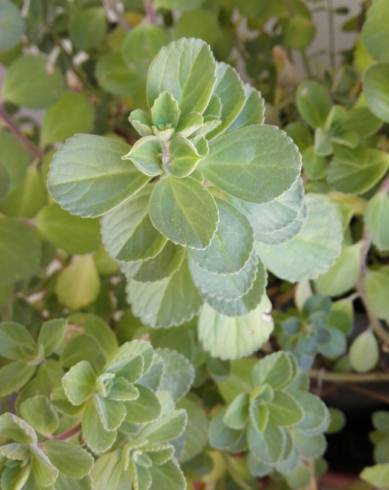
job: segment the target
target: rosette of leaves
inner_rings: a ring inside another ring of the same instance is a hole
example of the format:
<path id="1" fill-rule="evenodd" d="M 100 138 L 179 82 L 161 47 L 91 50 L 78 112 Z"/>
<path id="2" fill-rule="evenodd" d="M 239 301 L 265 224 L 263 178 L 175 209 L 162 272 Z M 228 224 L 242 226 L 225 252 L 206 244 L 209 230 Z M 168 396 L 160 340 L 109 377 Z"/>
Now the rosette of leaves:
<path id="1" fill-rule="evenodd" d="M 211 445 L 217 449 L 234 453 L 248 451 L 248 465 L 251 473 L 255 476 L 262 476 L 275 472 L 289 476 L 302 470 L 304 458 L 317 458 L 324 452 L 326 444 L 323 434 L 326 430 L 329 422 L 328 410 L 319 398 L 308 392 L 308 378 L 299 369 L 297 361 L 293 354 L 285 352 L 278 352 L 267 356 L 254 364 L 252 368 L 250 382 L 245 381 L 246 388 L 231 401 L 228 406 L 220 410 L 211 421 L 209 435 Z"/>
<path id="2" fill-rule="evenodd" d="M 334 359 L 342 355 L 346 349 L 346 335 L 337 325 L 337 315 L 332 313 L 332 303 L 330 298 L 322 295 L 314 295 L 306 300 L 301 311 L 298 316 L 290 316 L 286 319 L 280 322 L 280 332 L 277 338 L 282 348 L 292 352 L 298 360 L 300 367 L 305 370 L 311 367 L 317 354 L 322 354 L 325 358 Z"/>
<path id="3" fill-rule="evenodd" d="M 121 488 L 130 488 L 140 489 L 149 488 L 157 484 L 167 489 L 171 488 L 179 490 L 186 487 L 186 482 L 177 460 L 177 442 L 184 432 L 187 420 L 187 415 L 185 409 L 175 409 L 174 403 L 167 393 L 160 394 L 161 408 L 159 416 L 151 422 L 141 424 L 125 423 L 122 429 L 123 444 L 119 449 L 109 452 L 97 459 L 96 463 L 91 475 L 93 489 L 102 490 L 109 485 L 113 490 Z"/>
<path id="4" fill-rule="evenodd" d="M 181 38 L 162 48 L 149 67 L 146 83 L 148 110 L 133 110 L 128 118 L 140 137 L 131 148 L 122 140 L 92 135 L 76 135 L 66 142 L 53 159 L 48 178 L 50 195 L 67 211 L 83 217 L 101 217 L 103 243 L 111 256 L 122 264 L 122 268 L 128 280 L 128 298 L 135 314 L 146 324 L 153 327 L 166 327 L 181 324 L 199 314 L 203 307 L 215 317 L 212 321 L 235 337 L 236 324 L 231 324 L 230 318 L 240 317 L 239 322 L 248 330 L 261 322 L 266 276 L 260 253 L 253 247 L 256 240 L 271 246 L 290 239 L 300 231 L 306 215 L 303 187 L 299 178 L 301 159 L 297 148 L 284 132 L 275 127 L 264 124 L 264 105 L 262 97 L 254 88 L 244 85 L 233 67 L 216 62 L 208 45 L 201 40 Z M 254 345 L 248 346 L 244 353 L 250 354 L 267 339 L 268 333 L 260 337 L 258 332 Z"/>
<path id="5" fill-rule="evenodd" d="M 92 456 L 84 449 L 78 445 L 58 440 L 48 440 L 41 442 L 36 432 L 26 421 L 11 413 L 0 414 L 0 464 L 1 488 L 5 490 L 21 489 L 62 488 L 56 486 L 56 483 L 67 485 L 73 488 L 77 484 L 75 480 L 82 480 L 91 471 L 94 461 Z"/>

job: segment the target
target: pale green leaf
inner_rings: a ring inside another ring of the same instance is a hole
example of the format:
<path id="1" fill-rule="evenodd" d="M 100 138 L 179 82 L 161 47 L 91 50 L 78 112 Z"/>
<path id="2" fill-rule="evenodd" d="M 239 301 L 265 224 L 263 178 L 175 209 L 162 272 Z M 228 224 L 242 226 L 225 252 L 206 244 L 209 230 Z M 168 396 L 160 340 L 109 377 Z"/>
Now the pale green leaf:
<path id="1" fill-rule="evenodd" d="M 44 449 L 49 459 L 60 471 L 66 475 L 76 479 L 80 479 L 89 474 L 92 468 L 94 461 L 92 456 L 88 452 L 77 445 L 62 441 L 54 440 L 44 442 Z"/>
<path id="2" fill-rule="evenodd" d="M 25 23 L 17 7 L 10 0 L 2 0 L 0 4 L 0 52 L 9 50 L 13 48 L 21 41 L 24 31 Z"/>
<path id="3" fill-rule="evenodd" d="M 66 396 L 72 404 L 77 406 L 82 404 L 96 391 L 96 373 L 87 361 L 81 361 L 76 364 L 66 373 L 62 379 L 62 383 Z"/>
<path id="4" fill-rule="evenodd" d="M 260 432 L 252 428 L 249 428 L 247 435 L 249 447 L 257 459 L 258 459 L 266 464 L 275 464 L 280 460 L 284 451 L 286 444 L 286 436 L 285 429 L 282 429 L 272 424 L 268 424 L 264 432 Z"/>
<path id="5" fill-rule="evenodd" d="M 298 401 L 289 394 L 281 391 L 276 391 L 273 398 L 269 404 L 270 418 L 271 422 L 279 426 L 292 426 L 298 424 L 304 417 L 304 412 Z"/>
<path id="6" fill-rule="evenodd" d="M 326 272 L 335 262 L 341 251 L 341 246 L 343 238 L 342 226 L 335 206 L 325 195 L 311 194 L 306 196 L 305 201 L 307 208 L 307 218 L 300 232 L 290 240 L 280 244 L 270 245 L 256 242 L 256 251 L 267 268 L 278 277 L 293 282 L 309 279 L 314 279 Z"/>
<path id="7" fill-rule="evenodd" d="M 161 141 L 155 136 L 145 136 L 136 142 L 131 149 L 123 158 L 131 161 L 138 170 L 145 175 L 150 177 L 154 177 L 162 174 L 162 160 L 161 156 L 163 150 Z"/>
<path id="8" fill-rule="evenodd" d="M 174 177 L 167 177 L 157 183 L 151 195 L 149 212 L 151 221 L 155 227 L 159 231 L 174 243 L 197 249 L 207 248 L 216 230 L 218 221 L 218 212 L 215 201 L 211 195 L 199 182 L 192 178 L 178 179 Z"/>
<path id="9" fill-rule="evenodd" d="M 180 117 L 181 112 L 179 108 L 178 104 L 175 98 L 168 92 L 162 92 L 155 100 L 151 108 L 151 112 L 152 124 L 159 130 L 171 129 L 176 128 Z"/>
<path id="10" fill-rule="evenodd" d="M 208 156 L 201 161 L 199 168 L 206 178 L 223 190 L 236 197 L 253 202 L 267 202 L 277 197 L 291 187 L 299 175 L 301 164 L 301 157 L 296 146 L 284 132 L 275 127 L 266 125 L 255 125 L 241 128 L 226 134 L 219 136 L 210 142 L 210 148 Z"/>
<path id="11" fill-rule="evenodd" d="M 378 63 L 373 65 L 365 72 L 364 79 L 364 94 L 369 108 L 373 113 L 375 115 L 384 121 L 389 123 L 389 84 L 388 80 L 389 70 L 389 63 Z"/>
<path id="12" fill-rule="evenodd" d="M 46 396 L 39 395 L 26 399 L 20 406 L 20 415 L 38 432 L 47 436 L 53 434 L 59 426 L 59 418 L 54 408 Z"/>
<path id="13" fill-rule="evenodd" d="M 382 191 L 376 193 L 369 202 L 366 210 L 365 221 L 368 234 L 371 238 L 374 244 L 379 250 L 384 251 L 389 249 L 389 197 L 386 191 Z"/>
<path id="14" fill-rule="evenodd" d="M 389 267 L 383 267 L 376 270 L 368 270 L 366 277 L 366 291 L 368 304 L 376 316 L 389 322 L 389 303 L 387 297 L 387 292 L 389 289 Z"/>
<path id="15" fill-rule="evenodd" d="M 51 163 L 48 181 L 49 190 L 54 198 L 63 208 L 72 213 L 85 217 L 94 217 L 103 215 L 144 186 L 148 179 L 142 174 L 128 161 L 122 160 L 122 156 L 128 153 L 128 147 L 123 141 L 94 135 L 76 135 L 67 141 L 63 147 L 56 154 Z"/>
<path id="16" fill-rule="evenodd" d="M 182 446 L 179 452 L 179 461 L 182 463 L 188 461 L 201 453 L 208 443 L 208 418 L 200 402 L 194 397 L 188 397 L 180 401 L 178 408 L 182 408 L 186 411 L 189 422 L 186 427 L 183 437 Z"/>
<path id="17" fill-rule="evenodd" d="M 369 7 L 367 13 L 367 17 L 362 30 L 362 37 L 363 43 L 374 58 L 380 61 L 389 61 L 389 56 L 387 52 L 387 41 L 389 33 L 389 8 L 388 3 L 384 0 L 375 0 Z"/>
<path id="18" fill-rule="evenodd" d="M 237 317 L 224 316 L 205 304 L 200 314 L 198 328 L 198 335 L 204 349 L 214 357 L 225 359 L 235 359 L 250 355 L 266 343 L 273 329 L 273 322 L 270 314 L 271 306 L 268 299 L 265 295 L 263 299 L 257 308 L 246 315 Z"/>
<path id="19" fill-rule="evenodd" d="M 99 417 L 103 427 L 107 431 L 114 431 L 118 429 L 126 416 L 126 410 L 124 404 L 120 401 L 104 398 L 97 394 L 94 397 L 92 403 L 94 405 L 97 417 Z"/>
<path id="20" fill-rule="evenodd" d="M 140 424 L 153 421 L 157 419 L 161 412 L 161 404 L 155 393 L 149 389 L 141 385 L 137 385 L 139 392 L 139 396 L 136 400 L 124 403 L 127 410 L 126 421 L 135 424 Z"/>
<path id="21" fill-rule="evenodd" d="M 154 421 L 146 425 L 143 430 L 139 433 L 138 438 L 146 441 L 149 443 L 156 443 L 160 444 L 174 440 L 181 436 L 183 433 L 187 424 L 187 415 L 184 409 L 180 409 L 178 410 L 173 410 Z"/>
<path id="22" fill-rule="evenodd" d="M 385 490 L 389 488 L 389 464 L 378 464 L 378 465 L 367 467 L 363 470 L 360 476 L 362 480 L 367 482 L 376 487 L 381 488 Z"/>
<path id="23" fill-rule="evenodd" d="M 163 367 L 162 374 L 159 386 L 159 390 L 165 390 L 169 392 L 174 400 L 177 401 L 184 397 L 190 389 L 195 377 L 195 371 L 191 363 L 181 354 L 174 350 L 168 349 L 158 349 L 157 352 L 163 361 Z"/>
<path id="24" fill-rule="evenodd" d="M 260 92 L 247 83 L 244 87 L 245 97 L 245 101 L 243 106 L 240 112 L 237 117 L 232 124 L 228 129 L 229 131 L 243 127 L 255 124 L 263 124 L 265 117 L 265 102 Z"/>
<path id="25" fill-rule="evenodd" d="M 11 394 L 19 391 L 31 378 L 36 370 L 36 366 L 27 364 L 25 361 L 17 360 L 4 365 L 5 366 L 0 367 L 0 397 L 4 397 Z"/>
<path id="26" fill-rule="evenodd" d="M 100 281 L 92 255 L 84 255 L 82 256 L 74 256 L 70 264 L 66 268 L 62 270 L 58 276 L 55 291 L 60 303 L 68 307 L 73 310 L 77 310 L 94 302 L 96 299 L 100 290 Z"/>
<path id="27" fill-rule="evenodd" d="M 70 17 L 69 30 L 70 38 L 75 47 L 79 50 L 87 50 L 98 47 L 103 41 L 106 35 L 107 27 L 106 15 L 103 7 L 90 7 L 88 8 L 83 8 L 75 9 Z"/>
<path id="28" fill-rule="evenodd" d="M 182 113 L 197 112 L 202 113 L 208 105 L 216 79 L 215 72 L 216 67 L 213 56 L 207 44 L 200 40 L 182 38 L 161 49 L 150 65 L 147 78 L 147 97 L 149 106 L 153 105 L 155 99 L 164 91 L 170 92 L 178 102 Z"/>
<path id="29" fill-rule="evenodd" d="M 240 430 L 245 428 L 248 422 L 249 418 L 249 395 L 245 393 L 240 393 L 242 394 L 237 395 L 228 407 L 225 413 L 223 418 L 223 422 L 229 427 L 236 430 Z"/>
<path id="30" fill-rule="evenodd" d="M 170 160 L 167 165 L 167 169 L 169 173 L 179 178 L 187 177 L 189 175 L 194 171 L 201 157 L 198 148 L 189 140 L 181 136 L 177 136 L 172 139 L 169 146 Z"/>
<path id="31" fill-rule="evenodd" d="M 296 100 L 297 107 L 302 117 L 308 124 L 314 128 L 316 128 L 324 126 L 326 119 L 331 107 L 331 101 L 327 89 L 322 85 L 315 81 L 307 80 L 300 83 L 297 93 Z"/>
<path id="32" fill-rule="evenodd" d="M 3 440 L 8 441 L 12 441 L 17 442 L 21 444 L 32 444 L 37 443 L 37 436 L 35 432 L 31 426 L 26 422 L 22 419 L 14 414 L 7 412 L 0 415 L 0 432 Z"/>
<path id="33" fill-rule="evenodd" d="M 35 485 L 39 488 L 43 488 L 52 486 L 57 478 L 59 474 L 58 470 L 51 462 L 43 451 L 43 450 L 37 447 L 32 447 L 31 456 L 31 474 L 33 478 Z"/>
<path id="34" fill-rule="evenodd" d="M 256 363 L 251 373 L 251 379 L 254 386 L 260 386 L 268 383 L 274 390 L 281 390 L 291 383 L 296 373 L 296 365 L 292 354 L 281 351 L 268 355 Z"/>
<path id="35" fill-rule="evenodd" d="M 12 360 L 18 360 L 23 359 L 28 360 L 32 358 L 37 349 L 36 343 L 28 330 L 21 324 L 14 322 L 2 322 L 0 325 L 0 356 Z"/>
<path id="36" fill-rule="evenodd" d="M 371 330 L 366 330 L 355 339 L 351 345 L 349 355 L 351 366 L 358 372 L 366 372 L 372 370 L 376 365 L 379 359 L 379 349 L 377 340 L 374 334 Z"/>

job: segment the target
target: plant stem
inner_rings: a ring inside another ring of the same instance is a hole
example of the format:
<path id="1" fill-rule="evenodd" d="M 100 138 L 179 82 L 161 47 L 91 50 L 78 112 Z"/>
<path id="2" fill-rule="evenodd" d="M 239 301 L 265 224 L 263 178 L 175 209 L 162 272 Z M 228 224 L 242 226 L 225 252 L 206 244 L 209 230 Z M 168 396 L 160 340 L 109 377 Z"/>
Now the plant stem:
<path id="1" fill-rule="evenodd" d="M 346 372 L 348 373 L 338 372 L 327 372 L 321 369 L 312 369 L 309 373 L 310 377 L 324 382 L 343 383 L 370 383 L 374 382 L 381 383 L 389 382 L 389 373 L 376 372 L 368 373 L 354 373 Z"/>
<path id="2" fill-rule="evenodd" d="M 306 71 L 308 78 L 312 78 L 312 70 L 310 64 L 310 62 L 305 50 L 301 50 L 300 52 L 304 67 Z"/>
<path id="3" fill-rule="evenodd" d="M 53 439 L 59 440 L 61 441 L 66 440 L 78 433 L 80 431 L 81 425 L 79 424 L 58 435 L 53 437 Z"/>
<path id="4" fill-rule="evenodd" d="M 0 118 L 3 120 L 10 130 L 28 151 L 36 157 L 37 159 L 42 160 L 44 157 L 44 152 L 24 135 L 20 130 L 12 118 L 7 113 L 4 108 L 0 105 Z"/>

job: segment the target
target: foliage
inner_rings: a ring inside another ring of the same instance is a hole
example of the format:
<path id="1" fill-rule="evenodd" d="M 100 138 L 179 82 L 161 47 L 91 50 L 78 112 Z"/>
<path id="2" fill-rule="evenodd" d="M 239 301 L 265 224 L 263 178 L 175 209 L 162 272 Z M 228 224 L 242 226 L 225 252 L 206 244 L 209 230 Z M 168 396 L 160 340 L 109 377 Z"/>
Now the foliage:
<path id="1" fill-rule="evenodd" d="M 208 487 L 254 489 L 260 480 L 273 489 L 313 488 L 326 469 L 326 433 L 340 432 L 348 420 L 341 399 L 328 410 L 327 394 L 347 384 L 380 380 L 380 386 L 387 387 L 389 222 L 388 139 L 389 108 L 388 1 L 374 0 L 355 7 L 356 14 L 321 0 L 115 0 L 37 1 L 0 0 L 0 62 L 4 74 L 0 94 L 0 435 L 0 487 L 5 490 L 167 489 Z M 362 470 L 359 478 L 378 488 L 388 487 L 388 413 L 384 409 L 373 414 L 372 450 L 375 464 Z M 321 11 L 328 17 L 330 37 L 326 54 L 315 53 L 316 20 Z M 339 25 L 354 38 L 354 45 L 340 52 L 332 35 Z M 366 396 L 386 400 L 373 384 L 361 388 Z"/>

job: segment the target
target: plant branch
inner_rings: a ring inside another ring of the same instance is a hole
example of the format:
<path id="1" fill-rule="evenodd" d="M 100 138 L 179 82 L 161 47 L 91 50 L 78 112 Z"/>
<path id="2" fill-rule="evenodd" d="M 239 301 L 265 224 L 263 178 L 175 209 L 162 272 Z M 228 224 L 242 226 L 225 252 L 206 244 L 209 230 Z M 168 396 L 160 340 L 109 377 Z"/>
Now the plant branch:
<path id="1" fill-rule="evenodd" d="M 312 369 L 309 373 L 310 377 L 319 381 L 325 382 L 342 383 L 374 383 L 372 382 L 382 383 L 389 382 L 389 373 L 375 372 L 368 373 L 334 372 L 328 372 L 322 369 Z"/>
<path id="2" fill-rule="evenodd" d="M 79 424 L 53 437 L 53 439 L 62 441 L 66 440 L 75 435 L 80 431 L 81 425 Z"/>
<path id="3" fill-rule="evenodd" d="M 12 118 L 7 113 L 4 108 L 0 105 L 0 117 L 5 123 L 10 130 L 28 151 L 38 159 L 41 160 L 43 159 L 45 155 L 43 151 L 25 136 L 18 127 Z"/>

